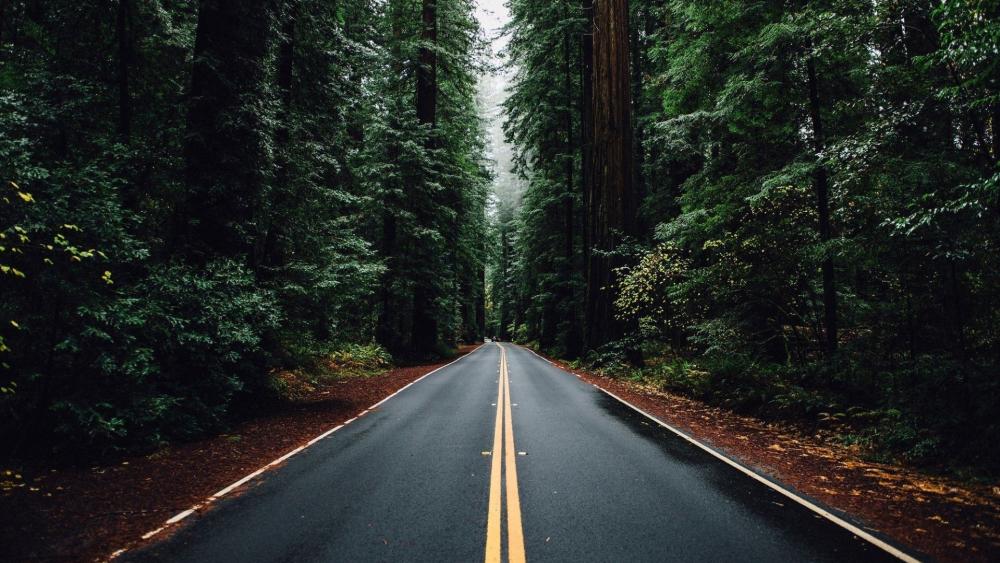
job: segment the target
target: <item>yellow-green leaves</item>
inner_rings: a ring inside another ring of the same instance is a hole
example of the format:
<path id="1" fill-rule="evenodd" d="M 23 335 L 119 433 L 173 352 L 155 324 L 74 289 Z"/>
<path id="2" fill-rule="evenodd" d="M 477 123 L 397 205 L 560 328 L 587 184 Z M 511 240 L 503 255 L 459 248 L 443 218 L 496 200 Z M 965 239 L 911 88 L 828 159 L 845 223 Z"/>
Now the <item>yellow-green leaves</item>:
<path id="1" fill-rule="evenodd" d="M 8 275 L 11 275 L 15 277 L 26 278 L 25 273 L 14 267 L 4 264 L 0 264 L 0 273 Z"/>
<path id="2" fill-rule="evenodd" d="M 23 191 L 17 183 L 13 181 L 9 181 L 9 186 L 17 195 L 23 202 L 28 203 L 32 203 L 35 201 L 31 193 Z M 3 198 L 8 202 L 11 200 Z"/>

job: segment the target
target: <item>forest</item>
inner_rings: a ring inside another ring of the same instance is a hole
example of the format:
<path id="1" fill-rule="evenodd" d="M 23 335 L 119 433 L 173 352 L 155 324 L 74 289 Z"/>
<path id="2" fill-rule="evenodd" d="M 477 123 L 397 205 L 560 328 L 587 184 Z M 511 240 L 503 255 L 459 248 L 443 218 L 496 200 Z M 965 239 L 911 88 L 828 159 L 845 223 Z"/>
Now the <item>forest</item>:
<path id="1" fill-rule="evenodd" d="M 32 447 L 69 455 L 151 447 L 220 430 L 235 413 L 253 411 L 282 394 L 272 372 L 353 346 L 357 355 L 387 352 L 406 361 L 443 354 L 456 342 L 482 338 L 486 212 L 489 178 L 475 91 L 484 45 L 470 0 L 377 2 L 369 0 L 172 0 L 96 2 L 53 0 L 4 0 L 0 5 L 0 171 L 5 189 L 0 207 L 2 395 L 0 399 L 0 439 L 6 455 L 28 455 Z"/>
<path id="2" fill-rule="evenodd" d="M 1000 2 L 973 0 L 696 1 L 692 0 L 510 0 L 510 86 L 505 125 L 524 192 L 500 200 L 495 223 L 500 251 L 489 270 L 490 332 L 535 345 L 555 356 L 752 415 L 831 430 L 879 458 L 950 469 L 976 468 L 994 476 L 1000 467 L 1000 331 L 1000 167 Z"/>
<path id="3" fill-rule="evenodd" d="M 516 341 L 583 366 L 761 417 L 829 429 L 878 458 L 995 477 L 1000 467 L 1000 154 L 1000 3 L 995 0 L 723 0 L 510 0 L 503 68 L 496 68 L 473 0 L 0 0 L 0 456 L 62 455 L 86 457 L 150 449 L 222 431 L 232 421 L 283 399 L 278 369 L 306 369 L 331 353 L 388 356 L 403 364 L 447 357 L 456 345 L 491 338 Z M 513 156 L 511 170 L 498 170 L 478 87 L 482 76 L 500 72 L 510 76 L 500 120 Z"/>

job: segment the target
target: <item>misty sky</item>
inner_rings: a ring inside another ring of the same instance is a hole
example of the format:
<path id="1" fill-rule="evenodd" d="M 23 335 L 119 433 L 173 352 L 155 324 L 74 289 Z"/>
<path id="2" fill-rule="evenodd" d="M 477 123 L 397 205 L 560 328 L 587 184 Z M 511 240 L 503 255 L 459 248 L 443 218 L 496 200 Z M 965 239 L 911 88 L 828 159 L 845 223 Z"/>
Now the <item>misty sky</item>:
<path id="1" fill-rule="evenodd" d="M 521 184 L 511 170 L 511 148 L 503 139 L 502 125 L 503 117 L 500 106 L 507 97 L 506 89 L 509 79 L 507 73 L 501 72 L 481 77 L 479 87 L 482 111 L 488 122 L 488 133 L 490 156 L 495 163 L 495 180 L 493 189 L 498 202 L 505 205 L 517 205 L 522 191 Z M 487 37 L 491 41 L 495 67 L 501 62 L 499 58 L 507 42 L 500 34 L 501 27 L 509 20 L 509 14 L 504 4 L 506 0 L 478 0 L 477 16 Z"/>
<path id="2" fill-rule="evenodd" d="M 499 30 L 509 18 L 508 12 L 504 4 L 507 0 L 478 0 L 477 16 L 483 28 L 491 39 L 495 38 Z"/>

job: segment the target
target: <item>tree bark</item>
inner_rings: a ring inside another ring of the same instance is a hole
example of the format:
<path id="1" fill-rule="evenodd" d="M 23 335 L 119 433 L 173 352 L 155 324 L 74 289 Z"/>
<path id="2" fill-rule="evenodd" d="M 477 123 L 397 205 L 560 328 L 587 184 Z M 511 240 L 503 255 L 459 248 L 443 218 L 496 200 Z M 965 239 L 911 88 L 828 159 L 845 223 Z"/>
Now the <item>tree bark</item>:
<path id="1" fill-rule="evenodd" d="M 585 20 L 584 31 L 580 41 L 581 97 L 580 105 L 581 189 L 584 205 L 583 251 L 585 265 L 589 263 L 591 249 L 590 230 L 589 226 L 593 221 L 592 213 L 593 209 L 593 161 L 592 157 L 593 141 L 593 31 L 594 19 L 593 0 L 580 0 Z"/>
<path id="2" fill-rule="evenodd" d="M 616 278 L 615 269 L 622 264 L 621 259 L 608 254 L 617 251 L 624 237 L 631 234 L 635 226 L 636 203 L 633 188 L 633 172 L 629 30 L 628 0 L 599 0 L 595 5 L 594 28 L 594 99 L 593 192 L 589 228 L 592 251 L 588 261 L 586 343 L 591 350 L 623 337 L 626 328 L 616 317 L 614 309 Z"/>
<path id="3" fill-rule="evenodd" d="M 564 37 L 564 89 L 566 106 L 563 117 L 565 132 L 564 158 L 565 162 L 565 185 L 563 197 L 564 207 L 564 255 L 567 262 L 567 267 L 572 271 L 574 252 L 574 171 L 575 165 L 573 157 L 574 152 L 574 133 L 572 109 L 573 102 L 570 54 L 570 38 L 567 33 Z"/>
<path id="4" fill-rule="evenodd" d="M 436 8 L 437 0 L 423 0 L 422 11 L 422 25 L 421 36 L 422 44 L 419 51 L 419 66 L 416 73 L 417 87 L 417 117 L 421 124 L 436 126 L 437 95 L 437 62 L 436 51 L 431 46 L 437 43 L 437 12 Z"/>
<path id="5" fill-rule="evenodd" d="M 386 267 L 380 286 L 380 301 L 381 305 L 376 330 L 376 340 L 390 352 L 395 355 L 405 352 L 403 345 L 402 325 L 399 321 L 402 312 L 395 307 L 393 286 L 397 273 L 397 259 L 398 233 L 396 211 L 400 203 L 390 190 L 385 190 L 382 203 L 381 255 Z M 389 15 L 392 29 L 392 44 L 391 51 L 394 76 L 399 77 L 403 74 L 402 46 L 402 16 L 399 2 L 391 2 Z M 388 161 L 398 170 L 400 164 L 401 146 L 394 138 L 387 148 Z M 400 130 L 399 115 L 393 115 L 389 117 L 392 130 Z"/>
<path id="6" fill-rule="evenodd" d="M 177 251 L 198 264 L 217 256 L 228 256 L 249 262 L 253 253 L 255 232 L 253 225 L 256 210 L 271 164 L 267 146 L 272 139 L 273 131 L 267 116 L 260 113 L 258 104 L 252 102 L 266 96 L 267 73 L 265 68 L 273 29 L 274 0 L 248 0 L 241 2 L 222 0 L 200 0 L 195 43 L 184 154 L 187 192 L 175 210 L 175 234 Z"/>
<path id="7" fill-rule="evenodd" d="M 281 18 L 279 45 L 277 50 L 276 65 L 276 84 L 280 103 L 274 139 L 276 159 L 275 172 L 275 187 L 288 197 L 292 196 L 287 190 L 290 179 L 288 150 L 290 143 L 293 96 L 293 84 L 295 65 L 295 35 L 300 3 L 299 0 L 286 0 L 284 13 Z M 271 213 L 263 221 L 260 248 L 254 253 L 260 256 L 254 260 L 255 264 L 266 269 L 283 263 L 284 259 L 280 248 L 279 241 L 285 227 L 280 220 Z"/>
<path id="8" fill-rule="evenodd" d="M 636 9 L 633 20 L 638 20 L 630 22 L 630 45 L 631 51 L 630 68 L 633 126 L 633 184 L 637 202 L 641 202 L 645 194 L 645 179 L 643 173 L 643 160 L 644 128 L 640 120 L 642 114 L 643 98 L 643 85 L 642 80 L 644 47 L 643 36 L 646 18 L 640 7 Z"/>
<path id="9" fill-rule="evenodd" d="M 422 23 L 421 36 L 422 44 L 419 51 L 419 64 L 416 75 L 417 89 L 416 97 L 417 117 L 420 124 L 431 129 L 427 142 L 427 148 L 434 149 L 434 130 L 436 124 L 437 96 L 437 60 L 435 47 L 437 40 L 437 0 L 422 0 Z M 411 340 L 412 352 L 417 355 L 426 355 L 434 350 L 438 342 L 438 324 L 433 312 L 433 304 L 435 293 L 428 280 L 418 279 L 415 284 L 412 305 L 413 314 L 411 332 Z"/>
<path id="10" fill-rule="evenodd" d="M 5 33 L 5 29 L 8 20 L 7 16 L 8 12 L 8 4 L 10 0 L 0 0 L 0 46 L 2 46 L 4 41 Z"/>
<path id="11" fill-rule="evenodd" d="M 990 125 L 992 141 L 992 158 L 994 165 L 1000 162 L 1000 103 L 994 104 L 993 103 L 990 121 Z"/>
<path id="12" fill-rule="evenodd" d="M 279 146 L 287 143 L 289 139 L 290 129 L 288 121 L 291 113 L 293 90 L 295 40 L 295 33 L 299 9 L 299 0 L 286 0 L 286 12 L 283 16 L 281 23 L 281 36 L 277 56 L 277 65 L 276 80 L 281 106 L 279 124 L 275 133 L 275 140 Z"/>
<path id="13" fill-rule="evenodd" d="M 476 315 L 477 341 L 481 341 L 485 335 L 486 331 L 486 267 L 484 262 L 477 270 L 477 282 Z M 486 251 L 485 244 L 480 251 L 485 255 Z"/>
<path id="14" fill-rule="evenodd" d="M 817 75 L 815 61 L 812 55 L 808 55 L 807 64 L 810 116 L 813 132 L 813 147 L 817 161 L 814 173 L 814 183 L 819 221 L 819 234 L 821 243 L 826 246 L 832 238 L 829 204 L 829 188 L 827 172 L 821 160 L 825 144 Z M 836 291 L 833 262 L 825 247 L 821 268 L 822 274 L 824 312 L 825 348 L 828 355 L 834 354 L 837 350 L 838 340 L 837 297 Z"/>
<path id="15" fill-rule="evenodd" d="M 501 217 L 501 247 L 500 270 L 501 299 L 498 300 L 498 305 L 500 309 L 498 316 L 499 321 L 498 334 L 502 340 L 509 340 L 510 336 L 508 332 L 508 311 L 504 306 L 511 301 L 512 296 L 507 291 L 508 287 L 509 265 L 510 260 L 509 251 L 509 246 L 508 229 L 506 221 Z"/>
<path id="16" fill-rule="evenodd" d="M 117 60 L 118 66 L 118 98 L 119 106 L 118 133 L 124 143 L 129 145 L 131 136 L 132 111 L 129 78 L 129 67 L 132 57 L 132 44 L 129 31 L 131 0 L 119 0 L 116 18 L 116 29 L 118 48 Z"/>

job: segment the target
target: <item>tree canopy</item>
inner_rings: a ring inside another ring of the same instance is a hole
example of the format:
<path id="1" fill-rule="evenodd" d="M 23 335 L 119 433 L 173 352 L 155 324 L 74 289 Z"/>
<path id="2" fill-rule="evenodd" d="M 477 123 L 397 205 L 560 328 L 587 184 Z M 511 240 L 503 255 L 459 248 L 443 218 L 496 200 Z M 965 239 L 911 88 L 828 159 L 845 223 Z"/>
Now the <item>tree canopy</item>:
<path id="1" fill-rule="evenodd" d="M 401 362 L 443 357 L 455 344 L 493 336 L 530 343 L 556 355 L 653 379 L 665 387 L 755 414 L 844 426 L 843 438 L 896 457 L 998 468 L 1000 316 L 1000 6 L 996 0 L 830 0 L 799 2 L 768 0 L 509 0 L 504 69 L 511 82 L 502 107 L 503 135 L 512 148 L 512 170 L 496 169 L 478 84 L 491 67 L 474 0 L 116 0 L 109 2 L 10 0 L 0 6 L 0 434 L 13 453 L 31 447 L 90 453 L 149 447 L 210 432 L 282 395 L 275 371 L 302 367 L 349 345 L 379 345 Z"/>
<path id="2" fill-rule="evenodd" d="M 596 0 L 511 1 L 509 60 L 517 76 L 507 104 L 507 132 L 527 188 L 520 206 L 494 218 L 504 241 L 502 274 L 491 283 L 491 332 L 537 343 L 554 354 L 586 358 L 591 364 L 641 364 L 634 351 L 641 351 L 661 382 L 709 400 L 769 416 L 857 421 L 864 430 L 850 438 L 917 461 L 950 460 L 997 467 L 995 417 L 1000 411 L 998 309 L 998 207 L 1000 6 L 994 1 L 836 0 L 817 2 L 634 0 L 629 3 Z M 632 135 L 630 156 L 607 159 L 621 141 L 607 137 L 605 114 L 629 108 L 612 120 L 618 135 Z M 627 210 L 633 198 L 639 213 L 624 220 L 608 215 L 607 196 Z M 596 322 L 620 323 L 609 339 L 584 337 Z M 610 291 L 616 304 L 611 313 L 593 315 L 601 292 Z M 609 261 L 610 272 L 594 279 L 594 261 Z M 624 45 L 605 36 L 613 29 L 628 30 Z M 604 185 L 610 166 L 621 176 Z M 631 89 L 616 86 L 627 76 Z"/>
<path id="3" fill-rule="evenodd" d="M 71 452 L 103 452 L 128 447 L 148 447 L 218 429 L 232 416 L 280 394 L 273 371 L 303 365 L 344 345 L 377 341 L 402 360 L 439 355 L 456 343 L 483 337 L 485 205 L 490 178 L 474 86 L 483 64 L 484 44 L 471 0 L 249 0 L 173 0 L 94 2 L 14 0 L 0 7 L 0 238 L 0 320 L 2 442 L 19 454 L 34 443 Z"/>

